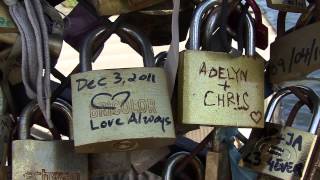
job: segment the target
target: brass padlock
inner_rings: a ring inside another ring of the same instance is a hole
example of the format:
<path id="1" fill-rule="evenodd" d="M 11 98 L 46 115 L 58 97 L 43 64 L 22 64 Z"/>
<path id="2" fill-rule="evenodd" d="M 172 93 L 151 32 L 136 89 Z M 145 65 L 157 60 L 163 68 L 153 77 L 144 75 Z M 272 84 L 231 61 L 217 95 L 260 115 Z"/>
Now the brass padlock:
<path id="1" fill-rule="evenodd" d="M 88 2 L 92 4 L 95 8 L 97 12 L 100 16 L 111 15 L 121 14 L 139 10 L 159 3 L 165 0 L 89 0 Z"/>
<path id="2" fill-rule="evenodd" d="M 163 68 L 154 67 L 154 57 L 152 47 L 148 39 L 137 31 L 135 31 L 128 25 L 122 24 L 118 27 L 131 35 L 139 44 L 144 56 L 143 60 L 146 67 L 104 70 L 91 71 L 91 65 L 90 48 L 96 37 L 107 30 L 104 26 L 96 28 L 93 32 L 88 35 L 81 49 L 80 55 L 81 73 L 76 74 L 71 77 L 72 81 L 72 91 L 73 113 L 75 121 L 74 126 L 75 143 L 76 151 L 82 153 L 97 153 L 117 151 L 126 151 L 138 149 L 145 149 L 156 148 L 169 145 L 174 143 L 175 137 L 169 94 L 167 90 L 166 76 Z"/>
<path id="3" fill-rule="evenodd" d="M 291 90 L 291 87 L 284 88 L 278 91 L 272 98 L 266 111 L 265 119 L 266 123 L 264 129 L 257 129 L 252 132 L 248 141 L 242 149 L 242 155 L 245 166 L 258 172 L 282 179 L 299 179 L 304 177 L 306 171 L 309 167 L 310 160 L 310 156 L 313 150 L 317 137 L 316 133 L 320 119 L 320 99 L 316 93 L 309 88 L 301 86 L 296 86 L 299 90 L 306 93 L 308 99 L 311 101 L 313 114 L 311 126 L 309 127 L 307 132 L 292 127 L 271 123 L 272 115 L 279 101 L 286 96 L 295 92 Z"/>
<path id="4" fill-rule="evenodd" d="M 179 119 L 185 124 L 197 124 L 226 126 L 249 127 L 263 127 L 263 120 L 264 96 L 263 92 L 264 86 L 264 61 L 255 56 L 254 35 L 254 30 L 251 19 L 248 24 L 248 46 L 246 49 L 247 56 L 234 57 L 232 54 L 203 51 L 199 51 L 200 47 L 200 27 L 202 15 L 209 9 L 217 3 L 213 0 L 208 0 L 200 4 L 197 8 L 191 23 L 190 34 L 190 49 L 182 52 L 179 64 L 178 81 L 178 105 Z"/>
<path id="5" fill-rule="evenodd" d="M 306 0 L 267 0 L 267 6 L 270 8 L 275 9 L 281 11 L 291 12 L 300 13 L 307 11 Z"/>
<path id="6" fill-rule="evenodd" d="M 86 154 L 76 154 L 74 148 L 73 140 L 62 140 L 46 141 L 30 140 L 30 127 L 32 124 L 32 117 L 35 112 L 39 111 L 38 105 L 34 102 L 30 102 L 23 110 L 19 119 L 19 140 L 13 141 L 12 150 L 12 180 L 31 179 L 69 179 L 88 180 L 88 160 Z M 52 108 L 64 113 L 66 119 L 69 123 L 70 131 L 70 139 L 72 139 L 72 116 L 70 104 L 60 99 L 52 103 Z"/>
<path id="7" fill-rule="evenodd" d="M 316 22 L 316 23 L 309 25 L 287 34 L 282 36 L 278 38 L 271 44 L 270 49 L 270 60 L 269 65 L 270 73 L 270 81 L 273 83 L 280 83 L 286 81 L 301 79 L 305 78 L 309 74 L 314 71 L 320 68 L 319 58 L 320 34 L 319 30 L 320 26 L 320 22 Z"/>

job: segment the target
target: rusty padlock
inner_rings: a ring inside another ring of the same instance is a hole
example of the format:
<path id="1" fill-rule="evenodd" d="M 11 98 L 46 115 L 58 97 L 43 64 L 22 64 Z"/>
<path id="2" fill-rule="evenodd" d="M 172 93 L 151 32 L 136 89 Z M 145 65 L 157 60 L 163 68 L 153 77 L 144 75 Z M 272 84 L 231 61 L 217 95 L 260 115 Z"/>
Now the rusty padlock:
<path id="1" fill-rule="evenodd" d="M 66 178 L 71 179 L 88 180 L 88 160 L 86 154 L 76 154 L 74 148 L 73 140 L 60 140 L 48 141 L 30 140 L 30 128 L 32 124 L 32 117 L 39 109 L 39 108 L 36 102 L 32 101 L 23 110 L 19 119 L 19 140 L 13 141 L 12 150 L 12 180 L 31 179 L 40 179 L 38 178 L 48 179 L 53 177 L 57 179 Z M 52 108 L 62 112 L 65 116 L 65 120 L 69 122 L 70 132 L 70 139 L 72 139 L 72 116 L 70 104 L 60 99 L 52 103 Z"/>

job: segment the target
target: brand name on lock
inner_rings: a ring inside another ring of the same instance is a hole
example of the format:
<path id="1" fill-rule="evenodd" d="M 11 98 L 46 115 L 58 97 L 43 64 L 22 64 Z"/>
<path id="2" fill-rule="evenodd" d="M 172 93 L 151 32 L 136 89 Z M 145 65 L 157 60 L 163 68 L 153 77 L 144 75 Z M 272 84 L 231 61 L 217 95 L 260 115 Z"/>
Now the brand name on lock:
<path id="1" fill-rule="evenodd" d="M 215 53 L 198 51 L 196 58 L 192 58 L 194 51 L 185 51 L 183 63 L 179 73 L 184 74 L 181 85 L 180 90 L 185 92 L 180 97 L 182 101 L 183 112 L 182 117 L 183 122 L 188 124 L 191 123 L 218 125 L 233 125 L 245 127 L 263 127 L 263 98 L 263 92 L 258 89 L 263 89 L 263 74 L 263 61 L 243 57 L 235 58 L 223 53 Z M 194 113 L 194 109 L 197 109 L 198 113 Z"/>
<path id="2" fill-rule="evenodd" d="M 271 81 L 275 83 L 288 80 L 293 80 L 305 76 L 315 70 L 320 68 L 320 42 L 318 29 L 320 28 L 320 23 L 316 23 L 291 33 L 275 41 L 271 46 L 271 58 L 270 71 Z"/>
<path id="3" fill-rule="evenodd" d="M 80 173 L 78 172 L 49 172 L 44 169 L 40 170 L 42 171 L 34 172 L 26 172 L 23 176 L 25 180 L 50 180 L 63 179 L 76 180 L 80 180 Z"/>
<path id="4" fill-rule="evenodd" d="M 245 163 L 252 168 L 270 174 L 276 173 L 278 177 L 287 177 L 288 175 L 292 175 L 298 177 L 302 177 L 303 171 L 309 154 L 309 150 L 313 143 L 313 135 L 306 132 L 298 131 L 292 128 L 288 127 L 283 128 L 279 125 L 274 125 L 270 126 L 269 125 L 266 131 L 269 134 L 255 142 L 254 146 L 254 150 L 246 155 L 244 159 Z"/>

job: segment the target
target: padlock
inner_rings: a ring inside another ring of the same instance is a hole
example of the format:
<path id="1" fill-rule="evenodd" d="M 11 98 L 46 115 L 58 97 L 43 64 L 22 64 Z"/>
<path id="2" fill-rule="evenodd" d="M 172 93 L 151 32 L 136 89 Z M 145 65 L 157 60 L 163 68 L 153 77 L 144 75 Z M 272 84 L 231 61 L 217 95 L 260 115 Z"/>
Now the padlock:
<path id="1" fill-rule="evenodd" d="M 316 70 L 320 68 L 319 58 L 320 34 L 318 30 L 320 27 L 320 21 L 300 28 L 295 31 L 285 34 L 284 20 L 285 18 L 285 12 L 279 12 L 278 27 L 278 36 L 276 40 L 270 45 L 269 78 L 272 83 L 278 84 L 282 82 L 300 79 L 304 79 L 307 75 Z"/>
<path id="2" fill-rule="evenodd" d="M 30 140 L 30 127 L 32 124 L 32 117 L 39 109 L 38 105 L 32 100 L 23 110 L 19 119 L 19 127 L 18 131 L 19 135 L 19 140 L 13 141 L 12 150 L 12 180 L 31 179 L 71 179 L 88 180 L 88 160 L 86 154 L 76 154 L 74 148 L 73 140 L 64 140 L 46 141 Z M 52 103 L 52 108 L 64 113 L 66 119 L 69 123 L 70 131 L 70 139 L 72 139 L 72 116 L 70 104 L 60 99 Z"/>
<path id="3" fill-rule="evenodd" d="M 130 15 L 126 17 L 125 22 L 134 26 L 139 27 L 142 32 L 150 39 L 152 45 L 157 46 L 166 45 L 170 44 L 172 37 L 171 33 L 172 29 L 171 29 L 173 9 L 173 1 L 166 1 L 159 4 L 147 8 L 142 10 L 130 13 Z M 189 22 L 192 16 L 192 14 L 194 9 L 194 5 L 191 1 L 185 0 L 180 2 L 179 19 L 179 41 L 185 41 L 189 27 Z"/>
<path id="4" fill-rule="evenodd" d="M 96 153 L 156 148 L 169 145 L 173 143 L 175 139 L 175 134 L 174 129 L 169 95 L 167 89 L 166 77 L 163 68 L 154 67 L 154 57 L 151 44 L 144 35 L 132 30 L 129 25 L 122 24 L 118 27 L 131 35 L 139 44 L 144 56 L 143 60 L 146 67 L 121 69 L 91 71 L 91 59 L 89 51 L 92 44 L 97 36 L 107 30 L 105 27 L 98 27 L 91 33 L 87 37 L 81 49 L 80 56 L 81 73 L 72 75 L 72 95 L 74 122 L 75 147 L 77 152 L 84 153 Z"/>
<path id="5" fill-rule="evenodd" d="M 182 179 L 203 180 L 204 178 L 204 168 L 200 159 L 196 157 L 194 158 L 190 161 L 190 165 L 192 165 L 192 169 L 187 171 L 190 173 L 188 173 L 183 171 L 178 173 L 175 173 L 175 168 L 181 161 L 184 157 L 189 155 L 191 153 L 187 152 L 177 152 L 169 157 L 166 163 L 164 168 L 162 178 L 163 176 L 163 180 L 173 180 Z"/>
<path id="6" fill-rule="evenodd" d="M 199 43 L 201 16 L 217 2 L 213 0 L 209 0 L 201 3 L 197 8 L 191 23 L 190 34 L 190 50 L 183 51 L 180 57 L 178 77 L 178 105 L 179 119 L 185 124 L 197 124 L 226 126 L 249 127 L 263 127 L 262 115 L 264 103 L 263 93 L 264 85 L 264 61 L 255 56 L 254 37 L 254 30 L 251 18 L 246 27 L 248 31 L 248 41 L 246 49 L 247 56 L 234 57 L 232 54 L 203 51 L 199 51 L 200 41 Z"/>
<path id="7" fill-rule="evenodd" d="M 289 12 L 302 13 L 306 11 L 307 10 L 306 1 L 307 0 L 267 0 L 267 5 L 269 8 L 276 9 L 276 10 Z"/>
<path id="8" fill-rule="evenodd" d="M 139 10 L 148 7 L 152 6 L 164 1 L 165 0 L 89 0 L 88 2 L 92 5 L 100 16 L 104 16 L 121 14 Z"/>
<path id="9" fill-rule="evenodd" d="M 316 93 L 312 89 L 301 86 L 296 86 L 299 90 L 305 93 L 312 104 L 312 110 L 313 114 L 312 119 L 311 126 L 307 128 L 309 132 L 306 132 L 292 127 L 271 123 L 272 115 L 278 103 L 285 97 L 290 94 L 295 93 L 291 87 L 280 89 L 272 98 L 266 111 L 265 119 L 266 123 L 264 129 L 256 129 L 252 132 L 248 141 L 243 148 L 242 155 L 245 164 L 245 166 L 258 172 L 282 179 L 297 179 L 304 178 L 305 172 L 309 168 L 310 158 L 317 138 L 316 134 L 320 120 L 320 99 Z"/>

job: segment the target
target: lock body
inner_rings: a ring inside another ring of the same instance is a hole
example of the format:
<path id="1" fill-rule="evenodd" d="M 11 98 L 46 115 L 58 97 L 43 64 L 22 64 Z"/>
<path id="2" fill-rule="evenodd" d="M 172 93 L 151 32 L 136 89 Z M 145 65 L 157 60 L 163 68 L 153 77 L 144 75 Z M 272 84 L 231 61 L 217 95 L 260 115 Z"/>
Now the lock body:
<path id="1" fill-rule="evenodd" d="M 178 87 L 179 95 L 178 99 L 179 115 L 179 119 L 185 124 L 198 124 L 224 126 L 251 127 L 258 127 L 262 128 L 264 124 L 263 120 L 264 100 L 263 90 L 264 88 L 264 63 L 262 59 L 256 58 L 251 58 L 246 56 L 234 57 L 230 54 L 205 51 L 201 51 L 185 50 L 181 56 L 179 71 L 179 82 Z"/>
<path id="2" fill-rule="evenodd" d="M 282 11 L 301 13 L 307 11 L 306 0 L 267 0 L 267 6 L 270 8 Z"/>
<path id="3" fill-rule="evenodd" d="M 97 12 L 100 16 L 107 15 L 113 15 L 126 13 L 142 9 L 159 3 L 165 1 L 163 0 L 89 0 L 89 1 L 95 8 Z"/>
<path id="4" fill-rule="evenodd" d="M 167 85 L 165 73 L 162 68 L 150 68 L 145 67 L 141 68 L 136 68 L 90 71 L 73 75 L 72 78 L 72 94 L 74 122 L 73 126 L 76 151 L 82 153 L 96 153 L 118 151 L 130 151 L 128 150 L 155 148 L 169 145 L 174 143 L 175 135 L 169 95 L 167 89 Z"/>
<path id="5" fill-rule="evenodd" d="M 244 159 L 244 166 L 259 172 L 283 179 L 288 179 L 299 178 L 304 177 L 305 172 L 309 163 L 310 157 L 309 157 L 314 147 L 317 136 L 313 134 L 306 132 L 290 127 L 284 127 L 279 124 L 270 123 L 266 123 L 264 129 L 258 129 L 254 130 L 250 136 L 250 140 L 245 146 L 242 155 Z"/>
<path id="6" fill-rule="evenodd" d="M 320 27 L 320 22 L 306 26 L 296 31 L 290 33 L 278 39 L 270 45 L 270 79 L 272 83 L 279 83 L 285 81 L 294 80 L 303 78 L 312 72 L 320 68 L 319 45 L 320 47 L 320 34 L 318 30 Z"/>
<path id="7" fill-rule="evenodd" d="M 13 180 L 30 179 L 67 179 L 88 180 L 88 162 L 87 155 L 74 153 L 74 147 L 72 141 L 47 141 L 25 140 L 17 140 L 13 142 L 13 151 L 12 178 Z"/>

